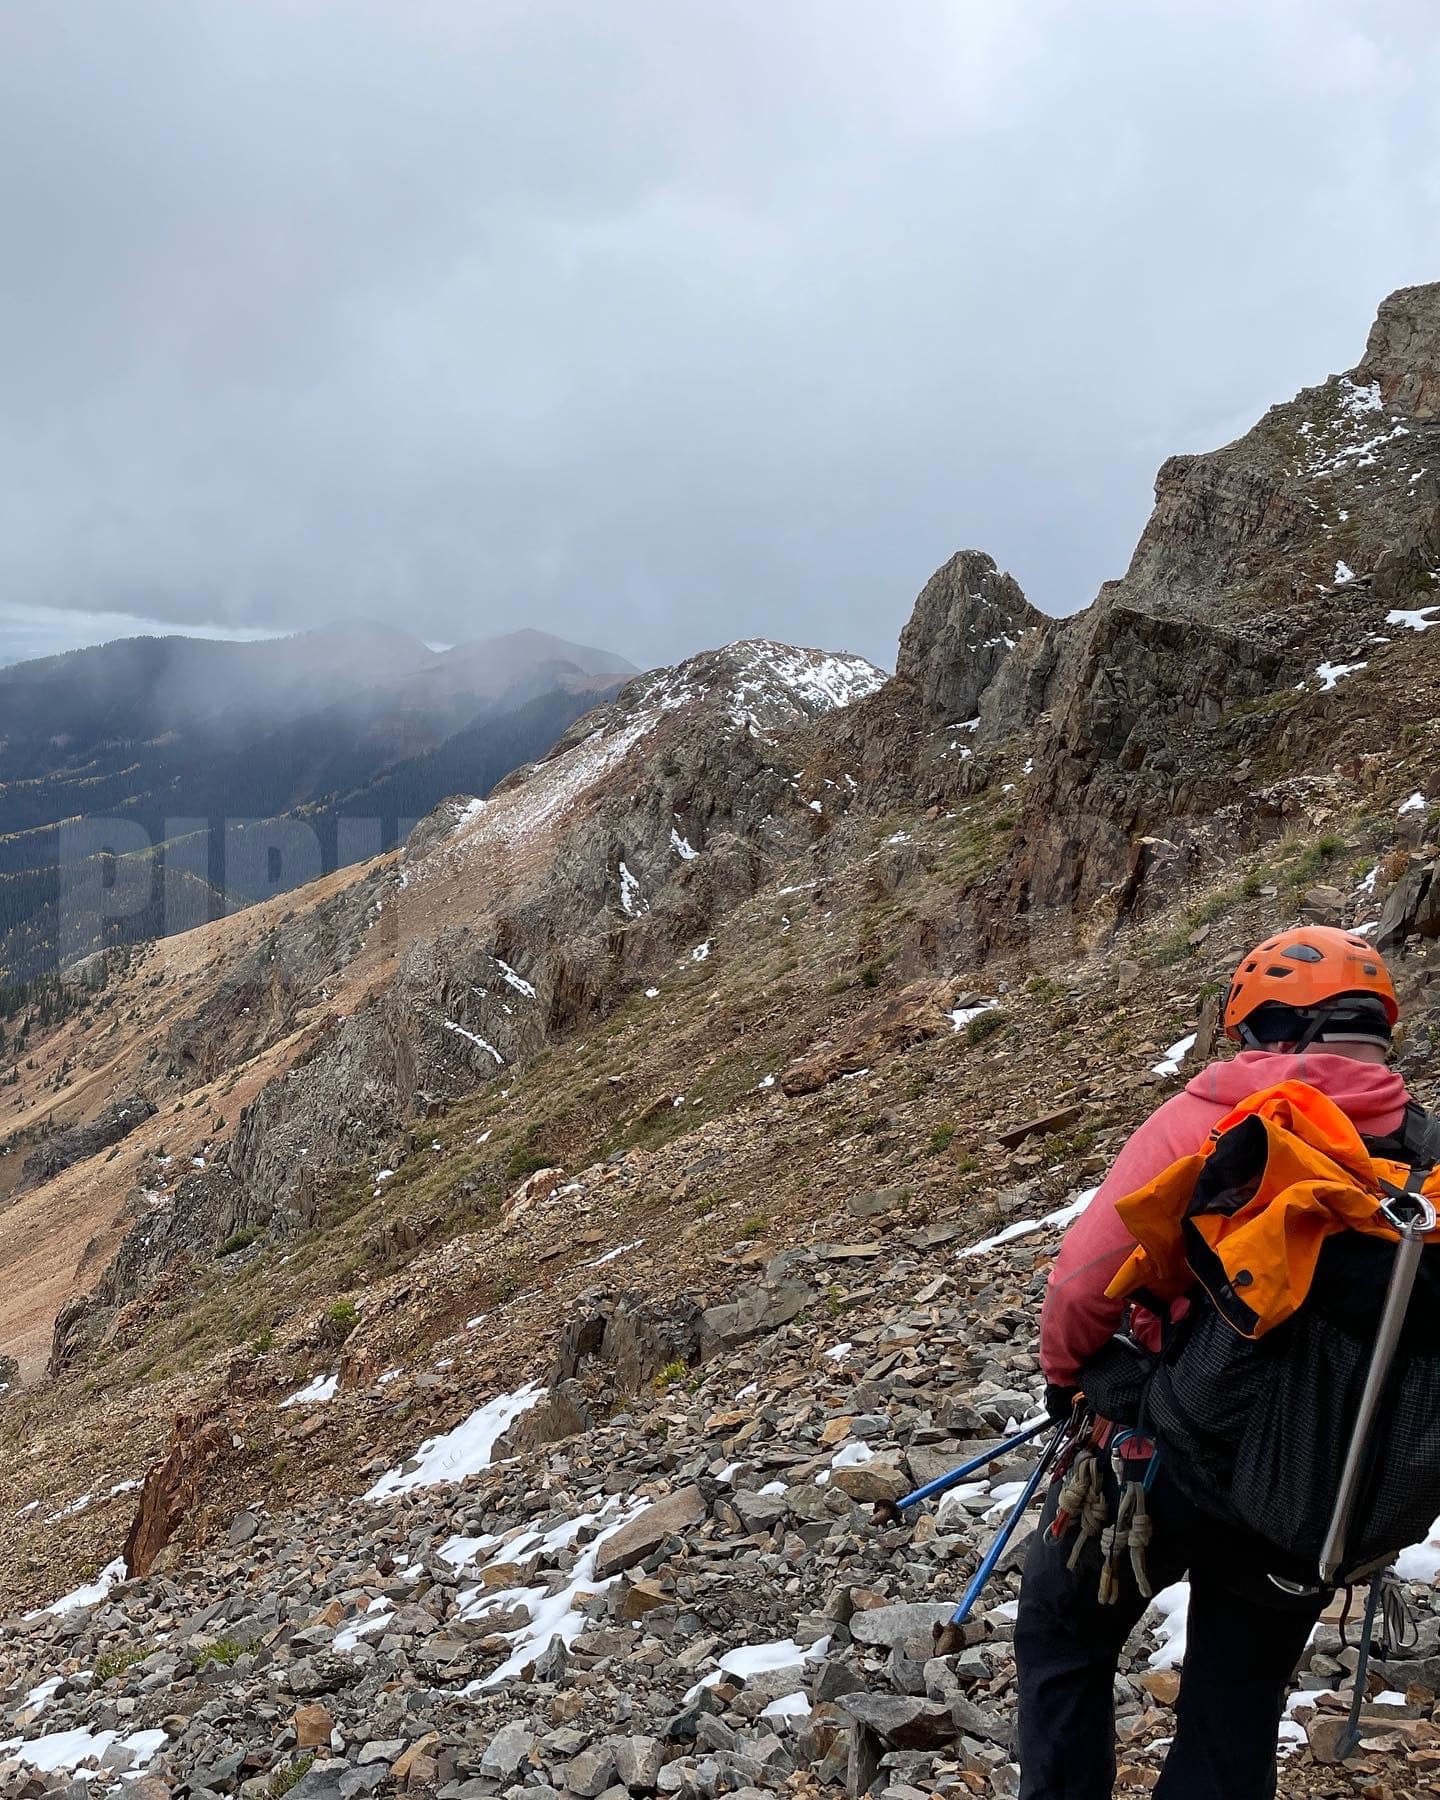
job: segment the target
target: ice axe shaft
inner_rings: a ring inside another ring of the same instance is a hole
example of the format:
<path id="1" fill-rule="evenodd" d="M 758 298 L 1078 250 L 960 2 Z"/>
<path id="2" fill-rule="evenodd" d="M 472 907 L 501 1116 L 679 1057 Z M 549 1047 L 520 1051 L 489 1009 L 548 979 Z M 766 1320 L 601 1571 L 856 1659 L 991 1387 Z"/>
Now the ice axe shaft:
<path id="1" fill-rule="evenodd" d="M 1385 1575 L 1383 1571 L 1373 1578 L 1366 1606 L 1361 1640 L 1359 1646 L 1350 1708 L 1345 1729 L 1337 1741 L 1334 1754 L 1339 1762 L 1346 1761 L 1358 1746 L 1361 1738 L 1361 1717 L 1367 1695 L 1368 1671 L 1376 1617 L 1384 1587 Z"/>
<path id="2" fill-rule="evenodd" d="M 1061 1447 L 1070 1423 L 1067 1419 L 1054 1428 L 1054 1434 L 1023 1490 L 971 1580 L 943 1633 L 958 1633 L 964 1626 L 1026 1512 L 1033 1500 Z"/>
<path id="3" fill-rule="evenodd" d="M 1416 1281 L 1426 1233 L 1434 1228 L 1437 1214 L 1429 1201 L 1414 1191 L 1402 1197 L 1418 1203 L 1410 1218 L 1401 1218 L 1391 1206 L 1384 1210 L 1400 1236 L 1364 1387 L 1353 1426 L 1335 1504 L 1320 1558 L 1320 1579 L 1325 1585 L 1333 1584 L 1345 1562 L 1354 1512 L 1362 1484 L 1369 1470 L 1371 1439 Z"/>
<path id="4" fill-rule="evenodd" d="M 1000 1444 L 919 1488 L 895 1503 L 897 1511 L 901 1511 L 924 1500 L 948 1491 L 975 1473 L 1036 1438 L 1052 1423 L 1048 1418 L 1042 1418 L 1023 1428 Z"/>

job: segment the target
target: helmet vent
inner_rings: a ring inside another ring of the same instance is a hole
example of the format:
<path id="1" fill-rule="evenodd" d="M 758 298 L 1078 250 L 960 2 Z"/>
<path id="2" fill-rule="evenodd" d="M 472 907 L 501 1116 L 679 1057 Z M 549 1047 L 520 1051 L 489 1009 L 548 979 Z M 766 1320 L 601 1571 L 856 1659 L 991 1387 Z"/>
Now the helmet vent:
<path id="1" fill-rule="evenodd" d="M 1311 945 L 1304 943 L 1297 943 L 1286 946 L 1280 953 L 1284 957 L 1296 961 L 1302 961 L 1310 963 L 1319 963 L 1324 960 L 1323 953 Z M 1277 972 L 1271 969 L 1271 973 Z"/>
<path id="2" fill-rule="evenodd" d="M 1264 971 L 1268 976 L 1278 978 L 1288 977 L 1294 974 L 1294 970 L 1283 966 L 1271 965 Z"/>

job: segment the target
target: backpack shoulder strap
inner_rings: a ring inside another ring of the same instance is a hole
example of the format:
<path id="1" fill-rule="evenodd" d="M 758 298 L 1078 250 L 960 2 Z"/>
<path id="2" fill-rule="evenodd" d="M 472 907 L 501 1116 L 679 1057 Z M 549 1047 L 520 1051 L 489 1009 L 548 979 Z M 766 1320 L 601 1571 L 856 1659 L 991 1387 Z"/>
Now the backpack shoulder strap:
<path id="1" fill-rule="evenodd" d="M 1383 1137 L 1366 1137 L 1365 1143 L 1372 1156 L 1408 1163 L 1411 1167 L 1426 1172 L 1440 1164 L 1440 1117 L 1430 1113 L 1417 1102 L 1409 1100 L 1400 1126 L 1396 1131 Z"/>
<path id="2" fill-rule="evenodd" d="M 1440 1164 L 1440 1117 L 1432 1114 L 1412 1100 L 1408 1103 L 1401 1133 L 1405 1154 L 1416 1168 L 1427 1170 Z"/>

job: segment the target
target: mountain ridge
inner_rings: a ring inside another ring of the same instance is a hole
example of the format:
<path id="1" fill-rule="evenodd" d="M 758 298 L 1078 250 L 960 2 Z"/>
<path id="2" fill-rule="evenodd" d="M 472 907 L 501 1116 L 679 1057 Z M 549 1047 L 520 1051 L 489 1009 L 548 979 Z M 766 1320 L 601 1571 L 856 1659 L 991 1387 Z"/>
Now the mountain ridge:
<path id="1" fill-rule="evenodd" d="M 1296 917 L 1365 931 L 1391 956 L 1406 1015 L 1395 1063 L 1423 1102 L 1440 1102 L 1440 674 L 1425 634 L 1440 622 L 1440 498 L 1428 460 L 1440 341 L 1440 285 L 1387 300 L 1363 362 L 1273 410 L 1232 447 L 1166 463 L 1131 569 L 1072 620 L 1048 620 L 983 551 L 960 551 L 923 588 L 891 678 L 862 661 L 751 641 L 632 678 L 484 796 L 454 792 L 394 851 L 181 937 L 103 957 L 80 1013 L 30 1025 L 4 1104 L 0 1228 L 15 1274 L 0 1323 L 24 1384 L 1 1404 L 0 1534 L 16 1604 L 45 1603 L 87 1573 L 97 1596 L 0 1636 L 16 1709 L 67 1641 L 85 1666 L 179 1626 L 160 1662 L 116 1677 L 159 1773 L 236 1788 L 295 1762 L 277 1691 L 330 1719 L 307 1793 L 420 1785 L 453 1795 L 602 1792 L 623 1765 L 632 1791 L 706 1800 L 723 1789 L 1013 1792 L 1004 1717 L 1013 1689 L 1013 1627 L 997 1608 L 959 1659 L 931 1657 L 928 1631 L 988 1539 L 989 1493 L 897 1525 L 883 1506 L 1038 1401 L 1034 1316 L 1057 1238 L 1138 1121 L 1217 1048 L 1216 994 L 1245 948 Z M 1146 1787 L 1173 1723 L 1158 1643 L 1127 1660 L 1119 1689 L 1131 1787 Z M 102 1153 L 19 1192 L 9 1172 L 131 1093 L 157 1107 Z M 1325 1690 L 1343 1678 L 1339 1634 L 1326 1625 L 1306 1655 L 1313 1720 L 1293 1732 L 1292 1791 L 1327 1793 Z M 1420 1578 L 1418 1644 L 1384 1663 L 1388 1685 L 1434 1696 L 1435 1583 Z M 1436 1729 L 1432 1697 L 1365 1766 L 1394 1783 Z M 206 1711 L 205 1634 L 243 1632 L 223 1718 Z M 110 1701 L 77 1680 L 54 1719 L 93 1731 Z M 601 1586 L 611 1526 L 641 1538 Z M 194 1711 L 162 1713 L 159 1673 Z M 770 1693 L 756 1647 L 785 1653 Z M 422 1486 L 448 1455 L 459 1481 Z"/>
<path id="2" fill-rule="evenodd" d="M 30 980 L 111 944 L 189 928 L 273 887 L 269 864 L 248 850 L 266 820 L 288 821 L 268 834 L 284 846 L 277 878 L 294 887 L 325 869 L 391 845 L 449 789 L 449 768 L 464 762 L 486 786 L 544 750 L 594 699 L 633 673 L 625 659 L 528 629 L 438 653 L 395 629 L 361 621 L 259 643 L 231 644 L 179 637 L 128 640 L 0 671 L 4 734 L 0 739 L 0 973 Z M 64 928 L 65 893 L 81 892 L 104 848 L 146 859 L 148 893 L 114 918 L 98 911 L 89 933 Z"/>

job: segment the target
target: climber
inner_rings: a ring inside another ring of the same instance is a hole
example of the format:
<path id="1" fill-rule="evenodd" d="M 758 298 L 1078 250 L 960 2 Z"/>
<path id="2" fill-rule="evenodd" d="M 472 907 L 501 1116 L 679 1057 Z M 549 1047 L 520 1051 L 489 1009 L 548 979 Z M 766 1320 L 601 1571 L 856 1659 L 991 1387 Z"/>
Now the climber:
<path id="1" fill-rule="evenodd" d="M 1286 1080 L 1303 1080 L 1335 1101 L 1371 1146 L 1405 1137 L 1428 1123 L 1387 1061 L 1398 1005 L 1389 970 L 1366 939 L 1334 928 L 1303 928 L 1273 936 L 1241 962 L 1228 996 L 1223 1023 L 1240 1054 L 1202 1069 L 1129 1138 L 1088 1209 L 1069 1230 L 1051 1274 L 1041 1318 L 1041 1355 L 1051 1416 L 1068 1416 L 1087 1367 L 1115 1338 L 1125 1305 L 1105 1293 L 1135 1245 L 1114 1204 L 1204 1145 L 1214 1125 L 1241 1101 Z M 1324 1591 L 1287 1592 L 1270 1579 L 1273 1555 L 1261 1540 L 1207 1515 L 1168 1478 L 1162 1443 L 1141 1502 L 1148 1511 L 1147 1586 L 1156 1593 L 1189 1574 L 1188 1623 L 1174 1739 L 1156 1790 L 1156 1800 L 1261 1800 L 1275 1793 L 1277 1736 L 1287 1685 L 1328 1596 Z M 1119 1655 L 1148 1604 L 1134 1566 L 1119 1557 L 1107 1575 L 1111 1604 L 1101 1604 L 1101 1540 L 1051 1534 L 1064 1482 L 1054 1482 L 1025 1566 L 1016 1631 L 1022 1800 L 1108 1800 L 1116 1777 L 1113 1690 Z M 1107 1453 L 1092 1464 L 1113 1519 L 1120 1491 Z M 1159 1346 L 1159 1321 L 1133 1315 L 1131 1329 Z M 1131 1448 L 1146 1456 L 1153 1446 L 1142 1440 Z"/>

